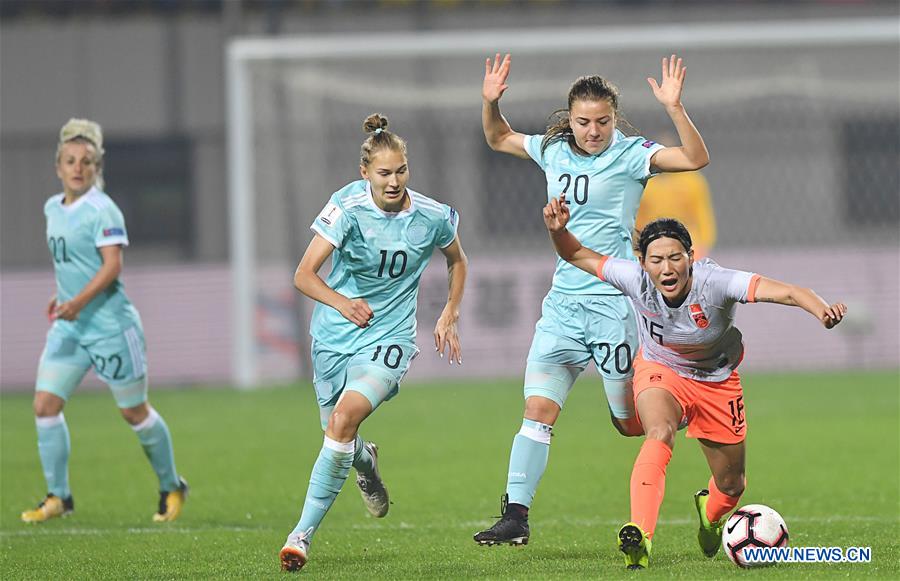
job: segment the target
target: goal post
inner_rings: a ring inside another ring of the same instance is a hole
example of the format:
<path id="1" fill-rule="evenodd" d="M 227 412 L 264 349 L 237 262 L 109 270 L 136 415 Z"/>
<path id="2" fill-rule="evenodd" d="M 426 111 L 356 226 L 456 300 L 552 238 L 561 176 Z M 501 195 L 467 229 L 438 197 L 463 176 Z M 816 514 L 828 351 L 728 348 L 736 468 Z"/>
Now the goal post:
<path id="1" fill-rule="evenodd" d="M 504 110 L 513 125 L 540 132 L 548 113 L 563 105 L 568 84 L 579 75 L 599 72 L 623 87 L 625 111 L 644 115 L 635 125 L 661 130 L 668 128 L 642 79 L 658 73 L 660 56 L 671 53 L 686 54 L 690 71 L 685 100 L 694 120 L 703 119 L 704 136 L 714 123 L 735 124 L 751 133 L 758 127 L 754 114 L 795 118 L 812 140 L 827 139 L 815 118 L 785 100 L 802 97 L 801 108 L 820 107 L 827 117 L 834 102 L 855 104 L 861 117 L 896 109 L 896 81 L 860 71 L 852 60 L 894 59 L 879 68 L 896 73 L 897 21 L 882 19 L 729 22 L 564 29 L 556 28 L 318 35 L 301 37 L 236 38 L 229 43 L 226 56 L 229 233 L 232 292 L 233 383 L 241 388 L 296 375 L 298 354 L 290 349 L 308 330 L 279 320 L 294 267 L 304 248 L 288 247 L 290 227 L 305 231 L 329 194 L 355 176 L 355 154 L 364 136 L 359 129 L 365 114 L 379 110 L 391 118 L 391 127 L 411 142 L 411 157 L 432 161 L 414 163 L 412 187 L 456 205 L 451 183 L 465 191 L 461 213 L 463 224 L 490 210 L 472 193 L 488 186 L 511 191 L 522 186 L 515 181 L 500 185 L 479 166 L 478 151 L 462 143 L 478 142 L 481 60 L 497 52 L 514 54 L 511 88 L 504 100 Z M 544 240 L 522 225 L 528 218 L 506 209 L 497 213 L 486 232 L 472 233 L 466 250 L 528 252 L 540 257 L 544 291 L 553 267 Z M 773 237 L 744 230 L 736 223 L 731 245 L 767 245 Z M 286 163 L 271 135 L 280 130 L 296 144 L 296 163 Z M 794 86 L 791 76 L 816 79 L 828 95 L 816 95 L 806 86 Z M 281 289 L 267 297 L 276 307 L 260 311 L 260 289 Z M 260 326 L 276 328 L 266 349 L 260 349 Z M 850 228 L 838 239 L 856 241 L 869 237 L 870 230 L 859 233 Z M 528 187 L 539 201 L 545 188 L 539 178 Z M 815 172 L 816 162 L 798 158 L 802 171 Z M 875 237 L 891 241 L 887 228 L 874 225 Z M 701 73 L 704 66 L 714 66 L 720 83 Z M 466 293 L 503 293 L 486 284 Z M 498 373 L 504 375 L 508 362 L 495 352 Z M 282 195 L 298 197 L 288 216 Z M 272 97 L 279 89 L 289 96 L 284 104 Z M 283 192 L 284 183 L 300 184 L 296 192 Z M 725 141 L 726 137 L 712 132 L 708 140 Z M 820 62 L 813 49 L 828 49 Z M 800 189 L 806 203 L 816 194 Z M 700 114 L 700 103 L 713 111 L 707 116 Z M 755 178 L 761 190 L 768 184 L 762 176 Z M 825 209 L 833 222 L 839 209 Z M 736 114 L 738 105 L 754 111 Z M 725 167 L 739 167 L 725 156 Z M 825 59 L 839 55 L 837 66 Z M 772 101 L 761 106 L 754 97 Z"/>

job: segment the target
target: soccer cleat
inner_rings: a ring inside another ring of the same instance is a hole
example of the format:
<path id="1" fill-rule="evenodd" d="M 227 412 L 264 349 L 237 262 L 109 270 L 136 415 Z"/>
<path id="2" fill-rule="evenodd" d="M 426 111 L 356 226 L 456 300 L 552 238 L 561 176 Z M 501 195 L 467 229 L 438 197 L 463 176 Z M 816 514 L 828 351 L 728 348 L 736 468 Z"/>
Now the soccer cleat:
<path id="1" fill-rule="evenodd" d="M 158 512 L 153 515 L 153 522 L 168 522 L 176 520 L 181 512 L 189 491 L 189 487 L 187 483 L 183 478 L 179 478 L 179 487 L 174 491 L 166 491 L 160 492 Z"/>
<path id="2" fill-rule="evenodd" d="M 488 546 L 504 544 L 519 546 L 528 544 L 530 533 L 527 516 L 517 505 L 508 506 L 508 495 L 504 494 L 501 498 L 501 517 L 493 526 L 474 535 L 475 542 L 483 546 Z"/>
<path id="3" fill-rule="evenodd" d="M 308 560 L 309 540 L 304 532 L 290 534 L 279 554 L 281 565 L 283 571 L 293 572 L 298 571 L 305 565 Z"/>
<path id="4" fill-rule="evenodd" d="M 382 518 L 388 513 L 389 505 L 389 500 L 388 493 L 381 478 L 378 468 L 377 457 L 378 450 L 377 445 L 371 442 L 366 442 L 362 445 L 369 451 L 373 459 L 373 472 L 367 476 L 358 472 L 356 482 L 366 507 L 371 515 L 377 518 Z"/>
<path id="5" fill-rule="evenodd" d="M 618 548 L 624 555 L 626 568 L 630 570 L 634 570 L 647 568 L 649 564 L 649 558 L 652 546 L 651 538 L 636 524 L 630 522 L 622 526 L 618 534 Z"/>
<path id="6" fill-rule="evenodd" d="M 709 490 L 703 489 L 694 494 L 694 499 L 700 522 L 697 538 L 701 549 L 706 557 L 712 558 L 716 555 L 722 542 L 722 535 L 725 519 L 723 518 L 716 522 L 710 522 L 707 516 L 706 509 L 709 497 Z"/>
<path id="7" fill-rule="evenodd" d="M 20 517 L 23 522 L 30 523 L 44 522 L 52 518 L 61 517 L 65 517 L 74 511 L 74 502 L 71 496 L 64 499 L 48 493 L 44 500 L 34 509 L 22 512 Z"/>

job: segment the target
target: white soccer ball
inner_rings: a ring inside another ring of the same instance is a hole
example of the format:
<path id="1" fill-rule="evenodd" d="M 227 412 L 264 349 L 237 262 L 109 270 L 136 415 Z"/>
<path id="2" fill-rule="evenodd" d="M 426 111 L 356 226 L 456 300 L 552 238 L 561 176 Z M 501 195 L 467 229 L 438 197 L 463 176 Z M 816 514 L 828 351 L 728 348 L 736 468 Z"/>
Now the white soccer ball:
<path id="1" fill-rule="evenodd" d="M 788 546 L 789 534 L 785 521 L 778 512 L 767 506 L 759 504 L 752 504 L 741 507 L 731 515 L 724 525 L 722 539 L 722 545 L 725 553 L 732 562 L 742 567 L 755 567 L 770 564 L 763 562 L 748 562 L 744 555 L 744 550 L 749 547 L 784 547 Z"/>

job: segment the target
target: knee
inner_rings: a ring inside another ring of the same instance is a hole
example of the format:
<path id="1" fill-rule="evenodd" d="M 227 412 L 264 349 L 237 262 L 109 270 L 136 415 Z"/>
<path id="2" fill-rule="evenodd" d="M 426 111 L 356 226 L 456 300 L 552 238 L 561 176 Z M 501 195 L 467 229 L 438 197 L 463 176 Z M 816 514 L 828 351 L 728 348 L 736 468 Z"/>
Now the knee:
<path id="1" fill-rule="evenodd" d="M 662 442 L 671 448 L 674 448 L 674 444 L 676 431 L 676 426 L 672 426 L 667 424 L 662 424 L 646 427 L 645 428 L 646 438 L 658 440 Z"/>
<path id="2" fill-rule="evenodd" d="M 557 419 L 561 410 L 560 406 L 550 399 L 541 397 L 530 397 L 526 399 L 524 416 L 528 419 L 552 426 Z"/>
<path id="3" fill-rule="evenodd" d="M 743 473 L 737 473 L 718 476 L 715 479 L 716 487 L 724 494 L 731 497 L 740 497 L 743 493 L 745 489 L 745 478 Z"/>
<path id="4" fill-rule="evenodd" d="M 144 403 L 137 406 L 129 408 L 120 408 L 120 412 L 123 417 L 130 425 L 135 426 L 146 420 L 149 414 L 149 407 L 147 403 Z"/>
<path id="5" fill-rule="evenodd" d="M 348 441 L 355 436 L 358 429 L 359 423 L 353 415 L 343 410 L 336 409 L 332 413 L 329 418 L 327 430 L 341 441 Z"/>
<path id="6" fill-rule="evenodd" d="M 612 422 L 617 431 L 623 436 L 630 437 L 634 437 L 644 435 L 643 427 L 642 426 L 636 417 L 630 418 L 620 418 L 612 417 Z"/>
<path id="7" fill-rule="evenodd" d="M 33 410 L 36 417 L 50 417 L 59 415 L 62 411 L 64 407 L 65 401 L 61 398 L 45 392 L 40 392 L 34 397 Z"/>

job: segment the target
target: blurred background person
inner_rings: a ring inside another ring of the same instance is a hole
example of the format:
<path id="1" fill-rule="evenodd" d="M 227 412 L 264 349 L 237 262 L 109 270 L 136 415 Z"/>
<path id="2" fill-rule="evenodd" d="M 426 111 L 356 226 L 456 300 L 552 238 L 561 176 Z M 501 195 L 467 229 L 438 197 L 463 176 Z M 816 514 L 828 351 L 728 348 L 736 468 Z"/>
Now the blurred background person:
<path id="1" fill-rule="evenodd" d="M 52 324 L 38 368 L 34 400 L 39 453 L 48 489 L 46 497 L 36 508 L 22 513 L 22 521 L 33 523 L 67 515 L 75 509 L 69 483 L 70 435 L 62 409 L 91 367 L 110 388 L 123 417 L 132 427 L 159 480 L 160 497 L 158 512 L 152 516 L 155 522 L 171 521 L 179 517 L 187 492 L 187 483 L 177 475 L 171 436 L 165 421 L 147 401 L 147 371 L 144 334 L 139 314 L 126 295 L 119 277 L 122 271 L 124 247 L 129 243 L 122 212 L 103 190 L 103 137 L 99 124 L 85 119 L 72 119 L 60 129 L 55 171 L 63 186 L 63 192 L 51 197 L 45 204 L 47 241 L 56 276 L 56 293 L 49 301 L 47 315 Z"/>
<path id="2" fill-rule="evenodd" d="M 716 224 L 709 184 L 700 170 L 671 173 L 664 173 L 656 175 L 647 182 L 637 213 L 633 240 L 637 241 L 640 231 L 649 223 L 661 217 L 672 217 L 685 224 L 692 236 L 695 256 L 698 260 L 709 255 L 715 243 L 716 237 Z M 666 144 L 674 142 L 675 137 L 669 132 L 660 136 L 659 143 Z"/>

